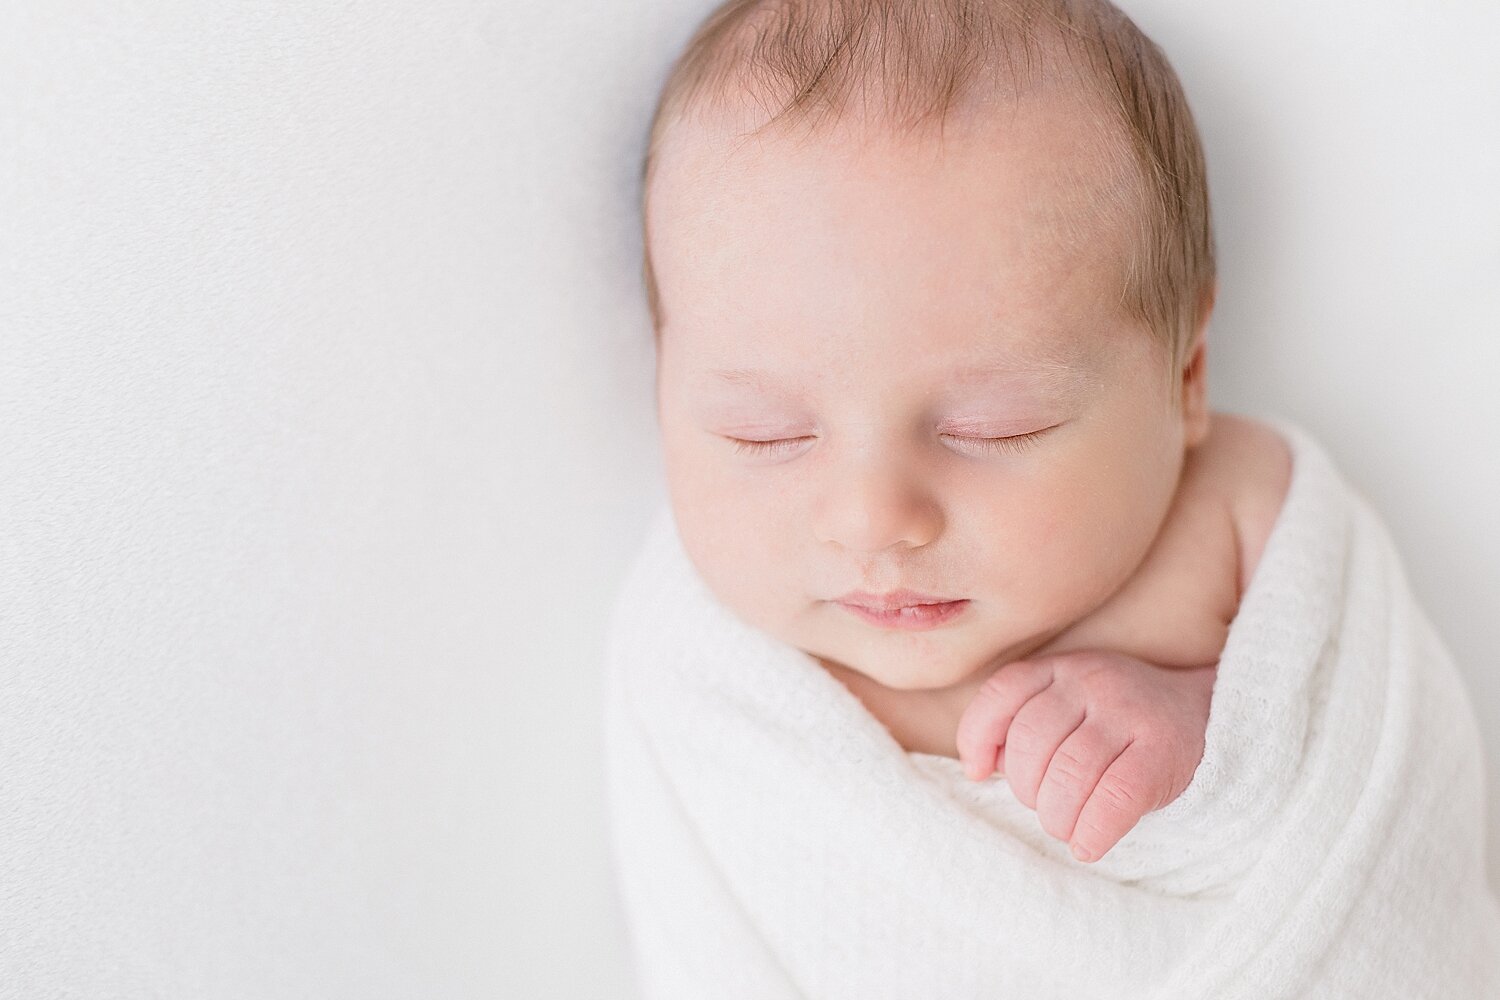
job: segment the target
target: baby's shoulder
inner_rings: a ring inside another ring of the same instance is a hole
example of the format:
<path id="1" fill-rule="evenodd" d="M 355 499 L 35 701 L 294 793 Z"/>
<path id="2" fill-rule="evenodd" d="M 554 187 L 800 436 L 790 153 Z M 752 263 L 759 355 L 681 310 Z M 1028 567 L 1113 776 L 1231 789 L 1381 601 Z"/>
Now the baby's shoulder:
<path id="1" fill-rule="evenodd" d="M 1198 474 L 1227 509 L 1235 534 L 1239 566 L 1237 587 L 1241 594 L 1248 587 L 1269 535 L 1284 504 L 1291 480 L 1292 458 L 1289 444 L 1277 430 L 1263 422 L 1247 416 L 1216 411 L 1210 415 L 1210 431 L 1191 452 Z"/>

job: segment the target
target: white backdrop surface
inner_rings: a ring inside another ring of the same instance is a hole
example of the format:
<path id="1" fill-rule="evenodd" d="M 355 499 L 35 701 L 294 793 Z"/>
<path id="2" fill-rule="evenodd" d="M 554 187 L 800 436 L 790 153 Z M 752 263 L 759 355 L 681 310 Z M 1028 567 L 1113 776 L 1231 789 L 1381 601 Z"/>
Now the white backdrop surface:
<path id="1" fill-rule="evenodd" d="M 208 4 L 9 4 L 0 14 L 0 544 L 0 998 L 630 997 L 628 955 L 609 869 L 600 765 L 600 661 L 606 609 L 661 490 L 635 198 L 647 116 L 671 58 L 711 4 L 699 0 Z M 1126 0 L 1122 5 L 1168 51 L 1185 83 L 1207 145 L 1221 262 L 1221 296 L 1209 339 L 1209 401 L 1224 411 L 1279 411 L 1313 431 L 1387 519 L 1415 586 L 1468 681 L 1486 743 L 1492 881 L 1500 887 L 1500 460 L 1500 62 L 1500 7 L 1487 3 Z"/>

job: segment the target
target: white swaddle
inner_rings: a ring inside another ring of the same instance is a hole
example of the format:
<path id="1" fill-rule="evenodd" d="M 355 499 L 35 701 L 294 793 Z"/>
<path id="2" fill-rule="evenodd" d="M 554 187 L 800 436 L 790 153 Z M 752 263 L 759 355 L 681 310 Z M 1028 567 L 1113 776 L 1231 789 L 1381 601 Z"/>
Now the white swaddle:
<path id="1" fill-rule="evenodd" d="M 853 695 L 806 654 L 742 622 L 712 598 L 682 549 L 669 508 L 660 510 L 620 593 L 610 628 L 606 684 L 606 766 L 616 876 L 643 993 L 648 1000 L 964 998 L 1190 1000 L 1209 998 L 1500 998 L 1500 907 L 1485 881 L 1483 766 L 1475 716 L 1457 669 L 1411 592 L 1387 529 L 1310 435 L 1286 420 L 1259 416 L 1286 436 L 1293 450 L 1292 484 L 1219 660 L 1202 761 L 1183 795 L 1144 818 L 1098 862 L 1078 863 L 996 775 L 975 784 L 953 759 L 904 750 Z"/>

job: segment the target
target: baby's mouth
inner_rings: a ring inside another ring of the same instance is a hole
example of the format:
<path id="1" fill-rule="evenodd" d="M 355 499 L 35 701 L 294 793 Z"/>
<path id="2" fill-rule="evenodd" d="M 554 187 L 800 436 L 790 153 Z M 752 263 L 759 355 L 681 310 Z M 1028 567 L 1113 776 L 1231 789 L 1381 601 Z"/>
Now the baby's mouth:
<path id="1" fill-rule="evenodd" d="M 922 603 L 886 608 L 874 608 L 840 599 L 836 603 L 868 624 L 883 628 L 903 630 L 922 630 L 939 627 L 953 620 L 967 607 L 969 601 L 964 599 L 934 603 Z"/>
<path id="2" fill-rule="evenodd" d="M 835 599 L 839 603 L 856 606 L 878 612 L 889 612 L 917 606 L 931 606 L 955 603 L 959 600 L 918 592 L 904 588 L 900 588 L 883 593 L 876 593 L 860 590 L 851 591 Z"/>

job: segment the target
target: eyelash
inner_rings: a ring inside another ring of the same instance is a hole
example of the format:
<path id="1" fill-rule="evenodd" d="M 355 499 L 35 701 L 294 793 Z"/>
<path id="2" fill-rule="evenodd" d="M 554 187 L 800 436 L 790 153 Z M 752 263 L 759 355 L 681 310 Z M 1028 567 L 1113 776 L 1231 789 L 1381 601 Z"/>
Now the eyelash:
<path id="1" fill-rule="evenodd" d="M 960 437 L 961 440 L 975 444 L 981 451 L 992 452 L 1006 451 L 1013 452 L 1023 451 L 1034 445 L 1037 439 L 1047 432 L 1051 428 L 1046 428 L 1035 432 L 996 438 L 976 438 Z M 946 436 L 959 437 L 955 435 L 944 435 Z"/>
<path id="2" fill-rule="evenodd" d="M 785 450 L 790 446 L 807 439 L 804 437 L 766 441 L 756 441 L 734 438 L 729 438 L 736 453 L 751 453 L 760 454 L 773 453 Z"/>
<path id="3" fill-rule="evenodd" d="M 954 435 L 941 435 L 972 443 L 984 452 L 1020 452 L 1030 447 L 1051 427 L 1039 431 L 996 438 L 977 438 Z M 784 451 L 808 437 L 760 441 L 732 438 L 730 439 L 736 453 L 770 454 Z"/>

